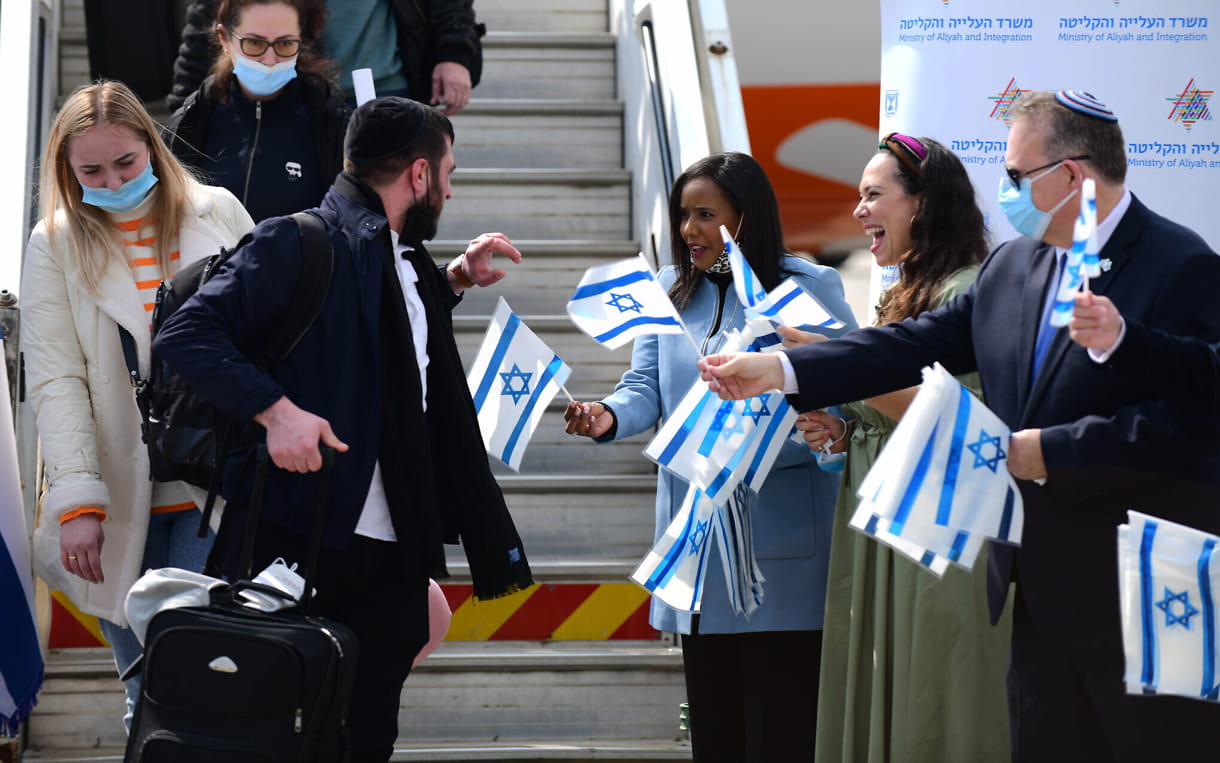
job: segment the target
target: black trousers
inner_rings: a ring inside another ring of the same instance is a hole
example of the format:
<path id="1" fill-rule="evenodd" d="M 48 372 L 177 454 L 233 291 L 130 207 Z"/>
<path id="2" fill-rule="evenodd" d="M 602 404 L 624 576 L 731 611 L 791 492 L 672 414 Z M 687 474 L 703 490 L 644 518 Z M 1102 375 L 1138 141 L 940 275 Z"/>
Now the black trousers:
<path id="1" fill-rule="evenodd" d="M 427 579 L 407 579 L 396 544 L 355 535 L 345 550 L 323 549 L 320 558 L 313 612 L 348 625 L 357 635 L 360 652 L 348 716 L 353 763 L 383 763 L 390 758 L 397 735 L 401 692 L 415 656 L 428 641 Z M 261 524 L 255 546 L 254 574 L 278 557 L 304 565 L 308 549 L 306 538 L 265 522 Z"/>
<path id="2" fill-rule="evenodd" d="M 772 763 L 813 760 L 822 644 L 822 630 L 683 635 L 681 639 L 690 719 L 694 763 Z"/>
<path id="3" fill-rule="evenodd" d="M 1180 697 L 1127 695 L 1124 683 L 1124 657 L 1122 647 L 1082 647 L 1051 638 L 1034 627 L 1018 587 L 1013 616 L 1012 653 L 1007 680 L 1014 763 L 1056 763 L 1060 761 L 1088 761 L 1219 760 L 1214 736 L 1220 727 L 1220 705 Z"/>

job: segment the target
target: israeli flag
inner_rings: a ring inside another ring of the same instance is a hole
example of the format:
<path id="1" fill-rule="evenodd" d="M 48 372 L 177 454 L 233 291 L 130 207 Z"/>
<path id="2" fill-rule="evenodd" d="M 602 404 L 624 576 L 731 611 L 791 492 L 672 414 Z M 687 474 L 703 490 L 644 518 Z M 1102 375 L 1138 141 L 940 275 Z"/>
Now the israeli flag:
<path id="1" fill-rule="evenodd" d="M 677 311 L 641 254 L 633 258 L 589 268 L 581 279 L 567 306 L 568 314 L 577 327 L 608 349 L 615 349 L 643 334 L 679 334 L 685 331 Z"/>
<path id="2" fill-rule="evenodd" d="M 765 318 L 775 326 L 784 325 L 807 331 L 815 331 L 819 329 L 840 329 L 845 325 L 833 317 L 830 313 L 818 300 L 803 289 L 791 278 L 785 280 L 753 306 L 745 308 L 746 317 L 757 318 Z"/>
<path id="3" fill-rule="evenodd" d="M 682 504 L 662 536 L 632 573 L 630 579 L 643 587 L 667 605 L 682 611 L 699 612 L 706 578 L 709 547 L 712 538 L 715 505 L 702 490 L 692 485 L 688 490 Z"/>
<path id="4" fill-rule="evenodd" d="M 1128 694 L 1168 694 L 1213 701 L 1220 699 L 1220 683 L 1216 674 L 1218 660 L 1216 594 L 1220 589 L 1220 560 L 1215 552 L 1220 538 L 1176 523 L 1129 510 L 1127 524 L 1118 527 L 1119 583 Z"/>
<path id="5" fill-rule="evenodd" d="M 1099 250 L 1097 232 L 1097 217 L 1095 195 L 1095 182 L 1091 179 L 1085 179 L 1082 191 L 1080 212 L 1074 224 L 1072 246 L 1069 251 L 1050 318 L 1050 325 L 1057 327 L 1067 326 L 1070 321 L 1074 307 L 1074 297 L 1086 277 L 1100 276 Z"/>
<path id="6" fill-rule="evenodd" d="M 17 736 L 21 723 L 33 708 L 45 673 L 35 622 L 33 589 L 28 538 L 20 485 L 15 432 L 11 409 L 6 366 L 0 362 L 0 611 L 3 623 L 0 627 L 0 736 Z"/>
<path id="7" fill-rule="evenodd" d="M 741 485 L 727 503 L 715 506 L 714 527 L 717 545 L 726 577 L 725 581 L 730 604 L 736 614 L 750 616 L 763 602 L 765 580 L 754 553 L 751 510 L 755 496 Z"/>
<path id="8" fill-rule="evenodd" d="M 784 442 L 792 430 L 797 415 L 781 392 L 775 391 L 743 400 L 722 401 L 703 383 L 696 381 L 644 451 L 645 456 L 690 483 L 702 488 L 715 503 L 723 504 L 741 483 L 757 491 L 765 480 Z M 728 332 L 724 352 L 738 351 L 753 340 L 748 333 Z"/>
<path id="9" fill-rule="evenodd" d="M 848 524 L 892 546 L 934 572 L 945 568 L 937 558 L 970 569 L 987 538 L 1018 544 L 1023 530 L 1023 501 L 1007 466 L 1007 448 L 1011 433 L 1007 426 L 938 364 L 923 370 L 923 384 L 857 492 L 862 502 Z"/>
<path id="10" fill-rule="evenodd" d="M 719 229 L 724 243 L 725 251 L 729 261 L 735 287 L 740 303 L 746 307 L 753 307 L 761 303 L 767 296 L 766 290 L 750 267 L 741 250 L 726 227 L 722 225 Z"/>
<path id="11" fill-rule="evenodd" d="M 517 472 L 529 440 L 547 406 L 569 377 L 571 369 L 513 313 L 505 300 L 501 297 L 467 380 L 478 416 L 478 420 L 487 451 Z"/>

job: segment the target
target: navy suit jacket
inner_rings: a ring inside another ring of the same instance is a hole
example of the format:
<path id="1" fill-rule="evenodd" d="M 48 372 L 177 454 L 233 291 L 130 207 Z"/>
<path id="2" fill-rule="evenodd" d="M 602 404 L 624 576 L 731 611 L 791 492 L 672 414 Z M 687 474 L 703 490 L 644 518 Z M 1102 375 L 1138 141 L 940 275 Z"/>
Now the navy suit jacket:
<path id="1" fill-rule="evenodd" d="M 1211 422 L 1196 421 L 1189 427 L 1161 401 L 1150 399 L 1147 387 L 1109 366 L 1096 364 L 1061 329 L 1052 343 L 1038 379 L 1031 384 L 1032 355 L 1044 298 L 1056 258 L 1054 247 L 1025 237 L 1001 245 L 985 260 L 975 285 L 947 305 L 903 322 L 856 331 L 840 339 L 788 350 L 798 381 L 797 408 L 805 411 L 920 383 L 920 369 L 938 360 L 953 375 L 978 370 L 986 404 L 1014 430 L 1039 427 L 1048 478 L 1045 486 L 1020 480 L 1026 516 L 1021 548 L 991 544 L 989 591 L 993 618 L 997 617 L 1014 577 L 1035 626 L 1049 638 L 1099 646 L 1121 645 L 1116 568 L 1116 529 L 1131 508 L 1213 532 L 1220 531 L 1220 429 Z M 1100 255 L 1110 268 L 1089 284 L 1094 293 L 1107 295 L 1127 318 L 1167 332 L 1215 341 L 1220 338 L 1220 258 L 1192 231 L 1156 215 L 1135 198 Z"/>

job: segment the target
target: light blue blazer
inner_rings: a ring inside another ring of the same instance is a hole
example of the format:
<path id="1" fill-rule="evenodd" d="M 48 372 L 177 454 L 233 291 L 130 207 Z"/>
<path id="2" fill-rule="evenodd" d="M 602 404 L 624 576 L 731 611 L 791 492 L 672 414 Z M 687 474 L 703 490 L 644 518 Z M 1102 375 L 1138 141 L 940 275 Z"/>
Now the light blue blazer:
<path id="1" fill-rule="evenodd" d="M 822 628 L 829 549 L 838 475 L 821 471 L 808 447 L 788 441 L 783 447 L 768 478 L 752 506 L 755 553 L 764 576 L 765 602 L 749 617 L 734 615 L 727 595 L 726 576 L 717 551 L 712 549 L 702 603 L 699 633 L 728 633 L 787 630 L 813 630 Z M 637 435 L 668 418 L 692 385 L 698 382 L 697 357 L 689 340 L 683 335 L 650 335 L 635 339 L 631 367 L 603 403 L 615 413 L 617 425 L 613 440 Z M 681 316 L 689 331 L 709 355 L 720 349 L 726 329 L 742 329 L 745 316 L 732 284 L 722 294 L 719 286 L 706 278 Z M 844 329 L 823 332 L 832 337 L 857 327 L 837 272 L 788 254 L 782 260 L 782 277 L 791 277 L 845 325 Z M 659 538 L 679 509 L 689 484 L 662 469 L 658 478 L 655 538 Z M 661 631 L 690 634 L 692 615 L 666 606 L 654 597 L 651 604 L 650 624 Z M 676 278 L 676 270 L 670 265 L 658 275 L 667 290 Z M 718 307 L 721 318 L 716 326 Z"/>

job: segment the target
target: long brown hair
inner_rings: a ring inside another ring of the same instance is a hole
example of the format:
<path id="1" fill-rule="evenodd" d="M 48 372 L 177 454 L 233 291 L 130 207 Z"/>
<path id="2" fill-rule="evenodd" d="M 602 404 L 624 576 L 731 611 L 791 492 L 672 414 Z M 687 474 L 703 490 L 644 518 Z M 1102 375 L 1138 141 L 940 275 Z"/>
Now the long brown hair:
<path id="1" fill-rule="evenodd" d="M 158 179 L 151 211 L 146 217 L 155 233 L 155 258 L 163 279 L 171 274 L 170 250 L 181 221 L 190 205 L 189 190 L 193 180 L 159 137 L 159 130 L 137 96 L 121 82 L 103 80 L 79 88 L 70 95 L 57 114 L 51 128 L 43 159 L 40 192 L 43 219 L 51 248 L 68 245 L 78 266 L 81 279 L 91 293 L 97 294 L 103 272 L 112 257 L 123 257 L 120 234 L 106 211 L 82 201 L 83 192 L 67 157 L 68 143 L 98 125 L 124 127 L 148 146 L 150 166 Z"/>
<path id="2" fill-rule="evenodd" d="M 240 25 L 242 12 L 248 7 L 254 5 L 285 4 L 297 11 L 300 33 L 301 45 L 296 64 L 297 71 L 331 78 L 337 73 L 337 64 L 313 50 L 320 37 L 326 21 L 326 8 L 323 0 L 219 0 L 215 9 L 215 22 L 212 28 L 213 39 L 219 49 L 208 74 L 214 77 L 213 92 L 220 102 L 227 101 L 232 86 L 233 74 L 233 62 L 225 50 L 218 26 L 223 26 L 226 31 L 231 31 Z"/>
<path id="3" fill-rule="evenodd" d="M 743 222 L 737 239 L 744 257 L 765 289 L 770 290 L 779 284 L 784 246 L 776 196 L 763 168 L 753 157 L 738 151 L 708 155 L 688 167 L 675 181 L 669 197 L 670 236 L 672 260 L 677 272 L 677 279 L 668 293 L 676 308 L 682 310 L 688 305 L 703 281 L 703 273 L 693 266 L 681 230 L 681 195 L 686 184 L 695 178 L 706 177 L 717 183 Z"/>
<path id="4" fill-rule="evenodd" d="M 956 156 L 937 141 L 927 138 L 918 138 L 927 154 L 918 165 L 903 161 L 891 149 L 884 147 L 877 152 L 892 156 L 896 175 L 906 194 L 921 196 L 910 230 L 912 248 L 901 259 L 901 279 L 883 294 L 878 309 L 878 325 L 917 315 L 931 308 L 946 279 L 959 270 L 980 263 L 987 254 L 988 246 L 983 216 L 977 204 L 973 187 L 964 167 Z"/>

